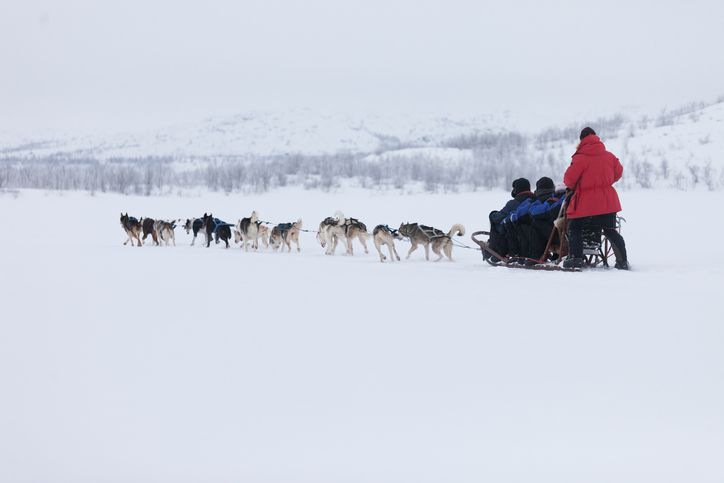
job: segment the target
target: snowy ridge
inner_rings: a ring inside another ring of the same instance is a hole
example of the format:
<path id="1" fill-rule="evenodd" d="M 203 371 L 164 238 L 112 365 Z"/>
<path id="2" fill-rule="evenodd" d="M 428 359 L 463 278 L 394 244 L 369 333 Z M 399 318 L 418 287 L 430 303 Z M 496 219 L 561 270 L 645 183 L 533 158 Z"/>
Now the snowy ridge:
<path id="1" fill-rule="evenodd" d="M 192 188 L 200 186 L 213 190 L 237 191 L 249 189 L 259 191 L 290 184 L 327 189 L 338 187 L 348 177 L 364 187 L 403 187 L 411 183 L 423 183 L 428 191 L 507 187 L 514 177 L 552 176 L 558 182 L 569 163 L 582 125 L 593 125 L 609 149 L 620 157 L 625 169 L 621 188 L 635 188 L 718 189 L 724 182 L 724 101 L 694 104 L 652 115 L 622 114 L 531 132 L 518 131 L 511 115 L 456 119 L 448 117 L 357 115 L 321 113 L 307 109 L 293 110 L 286 113 L 255 112 L 137 133 L 105 135 L 63 135 L 57 132 L 38 138 L 0 133 L 0 160 L 6 167 L 0 171 L 0 187 L 78 189 L 141 193 L 162 192 L 164 188 Z M 67 172 L 57 172 L 58 161 L 66 161 Z M 103 165 L 112 160 L 113 170 Z"/>
<path id="2" fill-rule="evenodd" d="M 9 133 L 0 133 L 0 155 L 24 158 L 49 156 L 88 157 L 99 159 L 156 157 L 191 158 L 242 155 L 276 155 L 294 153 L 313 155 L 341 152 L 370 153 L 402 146 L 436 146 L 455 136 L 473 133 L 497 132 L 504 128 L 505 118 L 481 117 L 462 119 L 428 116 L 356 116 L 316 112 L 309 109 L 298 109 L 283 113 L 263 112 L 251 112 L 223 118 L 211 118 L 198 123 L 183 124 L 151 131 L 105 135 L 77 135 L 54 132 L 41 137 L 33 137 Z"/>

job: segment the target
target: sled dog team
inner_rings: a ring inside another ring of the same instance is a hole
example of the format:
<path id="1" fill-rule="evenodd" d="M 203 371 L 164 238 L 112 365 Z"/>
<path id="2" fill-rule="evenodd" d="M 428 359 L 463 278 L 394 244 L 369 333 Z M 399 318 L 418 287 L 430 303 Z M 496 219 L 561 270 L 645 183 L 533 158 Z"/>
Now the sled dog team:
<path id="1" fill-rule="evenodd" d="M 233 233 L 234 242 L 246 251 L 259 249 L 259 242 L 275 251 L 287 249 L 290 253 L 293 243 L 300 252 L 300 233 L 303 229 L 302 219 L 292 222 L 277 224 L 270 229 L 265 222 L 260 220 L 257 212 L 253 211 L 249 217 L 238 220 L 236 224 L 227 223 L 206 212 L 201 218 L 169 221 L 130 217 L 127 213 L 121 213 L 120 222 L 127 236 L 124 245 L 130 241 L 132 245 L 142 246 L 149 234 L 155 245 L 175 243 L 174 230 L 178 222 L 186 232 L 193 235 L 191 245 L 193 246 L 199 233 L 204 236 L 206 247 L 210 246 L 212 239 L 217 244 L 223 241 L 227 249 Z M 406 258 L 409 259 L 412 253 L 420 246 L 424 247 L 426 260 L 430 259 L 430 248 L 437 257 L 436 262 L 446 257 L 452 262 L 453 236 L 461 236 L 465 234 L 465 226 L 455 223 L 448 232 L 417 223 L 403 223 L 396 230 L 386 225 L 378 225 L 369 233 L 366 224 L 355 218 L 348 218 L 338 210 L 333 216 L 325 218 L 319 225 L 316 238 L 327 255 L 334 255 L 339 244 L 343 244 L 345 253 L 354 255 L 353 241 L 357 240 L 368 254 L 367 241 L 371 236 L 381 262 L 388 259 L 382 250 L 386 245 L 391 261 L 401 261 L 395 246 L 395 240 L 409 239 L 411 245 Z"/>

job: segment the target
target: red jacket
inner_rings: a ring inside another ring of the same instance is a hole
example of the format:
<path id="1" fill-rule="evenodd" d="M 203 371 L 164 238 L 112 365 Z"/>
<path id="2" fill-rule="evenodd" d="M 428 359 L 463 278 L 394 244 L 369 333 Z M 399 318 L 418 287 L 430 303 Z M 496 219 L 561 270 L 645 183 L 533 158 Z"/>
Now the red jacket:
<path id="1" fill-rule="evenodd" d="M 564 174 L 564 184 L 575 192 L 568 206 L 567 214 L 568 218 L 578 218 L 617 212 L 621 211 L 621 207 L 617 192 L 612 185 L 622 177 L 623 168 L 617 157 L 606 150 L 599 137 L 595 135 L 589 135 L 582 140 L 572 158 L 572 162 Z"/>

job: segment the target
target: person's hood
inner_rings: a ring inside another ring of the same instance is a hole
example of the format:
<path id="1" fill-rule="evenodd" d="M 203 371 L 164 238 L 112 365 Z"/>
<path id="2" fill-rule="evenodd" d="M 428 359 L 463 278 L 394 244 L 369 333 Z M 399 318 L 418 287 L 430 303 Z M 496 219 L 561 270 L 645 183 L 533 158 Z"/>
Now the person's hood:
<path id="1" fill-rule="evenodd" d="M 605 146 L 597 135 L 588 135 L 580 142 L 578 146 L 575 154 L 592 155 L 597 155 L 602 153 L 606 151 Z"/>

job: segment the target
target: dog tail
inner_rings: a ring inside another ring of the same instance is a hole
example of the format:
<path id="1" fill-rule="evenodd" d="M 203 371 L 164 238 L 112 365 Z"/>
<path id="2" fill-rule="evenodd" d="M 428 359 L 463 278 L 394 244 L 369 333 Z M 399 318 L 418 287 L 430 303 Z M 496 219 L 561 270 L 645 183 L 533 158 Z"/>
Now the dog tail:
<path id="1" fill-rule="evenodd" d="M 454 235 L 461 236 L 465 234 L 465 227 L 461 224 L 454 224 L 451 228 L 447 235 L 449 237 L 450 237 Z"/>

